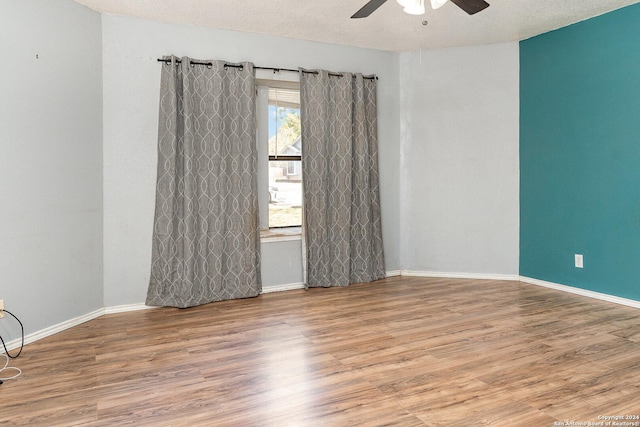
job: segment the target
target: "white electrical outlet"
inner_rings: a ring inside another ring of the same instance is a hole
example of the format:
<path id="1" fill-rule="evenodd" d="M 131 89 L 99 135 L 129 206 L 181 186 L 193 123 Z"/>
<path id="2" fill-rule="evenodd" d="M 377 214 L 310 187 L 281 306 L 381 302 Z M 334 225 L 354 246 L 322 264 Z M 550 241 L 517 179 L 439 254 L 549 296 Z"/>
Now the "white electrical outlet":
<path id="1" fill-rule="evenodd" d="M 582 268 L 584 267 L 583 262 L 583 255 L 581 254 L 576 254 L 574 255 L 575 259 L 575 267 L 578 268 Z"/>
<path id="2" fill-rule="evenodd" d="M 4 300 L 2 299 L 0 299 L 0 318 L 3 318 L 5 314 L 4 311 Z"/>

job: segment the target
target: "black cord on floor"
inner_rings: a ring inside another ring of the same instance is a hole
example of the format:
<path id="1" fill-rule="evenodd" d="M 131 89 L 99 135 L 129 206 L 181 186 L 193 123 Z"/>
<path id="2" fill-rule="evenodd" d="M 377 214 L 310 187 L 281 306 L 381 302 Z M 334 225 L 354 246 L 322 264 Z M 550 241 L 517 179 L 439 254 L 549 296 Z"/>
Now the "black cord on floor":
<path id="1" fill-rule="evenodd" d="M 5 351 L 5 354 L 0 354 L 6 358 L 6 362 L 3 367 L 0 364 L 0 374 L 4 374 L 8 370 L 12 370 L 17 373 L 11 376 L 0 378 L 0 384 L 3 384 L 3 380 L 9 380 L 14 379 L 21 375 L 22 371 L 18 368 L 8 366 L 9 360 L 17 358 L 21 354 L 24 347 L 24 328 L 22 322 L 12 313 L 8 311 L 3 309 L 2 312 L 7 313 L 17 320 L 20 325 L 21 329 L 21 344 L 20 349 L 16 355 L 11 355 L 8 350 L 4 341 L 0 335 L 0 341 L 1 341 Z"/>
<path id="2" fill-rule="evenodd" d="M 4 341 L 0 335 L 0 341 L 1 341 L 7 356 L 12 359 L 19 357 L 24 347 L 24 328 L 22 322 L 12 313 L 7 310 L 1 310 L 4 312 L 10 315 L 16 319 L 20 325 L 21 329 L 21 344 L 20 349 L 17 354 L 12 356 L 9 352 Z"/>

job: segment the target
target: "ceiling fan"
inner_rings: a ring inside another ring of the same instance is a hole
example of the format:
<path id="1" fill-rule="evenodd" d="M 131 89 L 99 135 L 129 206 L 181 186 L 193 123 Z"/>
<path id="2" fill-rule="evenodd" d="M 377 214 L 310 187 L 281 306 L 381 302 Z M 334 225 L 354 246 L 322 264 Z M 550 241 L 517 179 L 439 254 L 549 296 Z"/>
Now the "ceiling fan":
<path id="1" fill-rule="evenodd" d="M 489 6 L 489 4 L 483 0 L 451 0 L 451 2 L 455 4 L 470 15 L 474 14 L 483 10 Z M 425 13 L 424 0 L 396 0 L 399 4 L 403 6 L 406 13 L 417 15 L 421 15 Z M 367 17 L 388 0 L 370 0 L 350 18 L 362 18 Z M 446 3 L 447 0 L 431 0 L 432 9 L 437 9 Z"/>

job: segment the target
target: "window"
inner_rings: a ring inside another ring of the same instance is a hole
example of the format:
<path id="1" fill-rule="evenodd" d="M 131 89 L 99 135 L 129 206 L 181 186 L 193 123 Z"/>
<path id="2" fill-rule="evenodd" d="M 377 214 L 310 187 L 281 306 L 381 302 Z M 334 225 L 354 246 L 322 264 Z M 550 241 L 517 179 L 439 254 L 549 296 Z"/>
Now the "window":
<path id="1" fill-rule="evenodd" d="M 287 175 L 289 176 L 293 176 L 297 175 L 299 167 L 296 166 L 298 166 L 298 162 L 294 161 L 289 161 L 287 164 Z"/>
<path id="2" fill-rule="evenodd" d="M 258 80 L 258 133 L 259 175 L 258 184 L 260 191 L 259 195 L 261 218 L 261 228 L 279 232 L 298 229 L 302 224 L 302 174 L 301 153 L 302 147 L 300 115 L 300 96 L 298 82 L 263 81 Z"/>

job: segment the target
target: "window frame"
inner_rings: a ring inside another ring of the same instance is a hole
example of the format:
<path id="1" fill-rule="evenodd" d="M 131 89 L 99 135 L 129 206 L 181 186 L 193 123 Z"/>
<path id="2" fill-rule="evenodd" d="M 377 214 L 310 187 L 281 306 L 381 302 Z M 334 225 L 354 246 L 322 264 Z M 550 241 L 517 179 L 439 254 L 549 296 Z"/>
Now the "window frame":
<path id="1" fill-rule="evenodd" d="M 300 90 L 299 83 L 299 73 L 283 71 L 276 73 L 265 70 L 256 70 L 256 85 L 257 97 L 256 108 L 257 112 L 256 129 L 256 142 L 258 150 L 258 199 L 259 204 L 261 237 L 263 242 L 287 240 L 296 240 L 301 238 L 302 226 L 269 227 L 269 162 L 274 161 L 301 161 L 301 155 L 270 155 L 268 151 L 268 144 L 263 143 L 268 140 L 269 112 L 269 88 L 293 90 Z"/>

